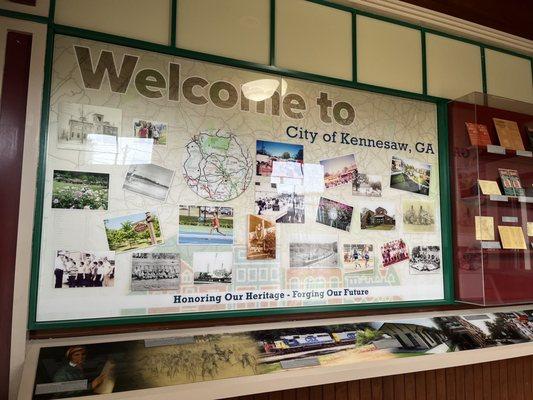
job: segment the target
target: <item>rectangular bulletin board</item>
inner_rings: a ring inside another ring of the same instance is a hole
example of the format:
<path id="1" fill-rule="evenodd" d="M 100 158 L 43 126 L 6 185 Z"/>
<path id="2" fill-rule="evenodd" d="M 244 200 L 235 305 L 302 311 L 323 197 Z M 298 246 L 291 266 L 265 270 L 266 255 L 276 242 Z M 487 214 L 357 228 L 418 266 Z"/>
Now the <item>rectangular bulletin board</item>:
<path id="1" fill-rule="evenodd" d="M 49 124 L 46 134 L 44 169 L 42 217 L 35 222 L 40 234 L 40 250 L 35 255 L 31 327 L 111 323 L 350 309 L 379 306 L 446 303 L 450 273 L 443 247 L 441 219 L 441 166 L 448 162 L 439 158 L 437 104 L 294 79 L 67 36 L 55 36 L 50 95 Z"/>

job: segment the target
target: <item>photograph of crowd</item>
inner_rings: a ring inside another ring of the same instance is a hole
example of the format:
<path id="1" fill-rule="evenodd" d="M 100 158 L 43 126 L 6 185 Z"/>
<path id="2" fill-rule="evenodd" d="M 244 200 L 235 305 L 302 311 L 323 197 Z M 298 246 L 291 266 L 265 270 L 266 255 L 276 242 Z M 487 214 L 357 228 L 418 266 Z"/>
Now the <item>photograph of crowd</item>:
<path id="1" fill-rule="evenodd" d="M 85 251 L 78 251 L 58 250 L 55 255 L 54 268 L 55 288 L 103 287 L 110 287 L 114 286 L 115 270 L 115 252 L 111 251 L 101 251 L 97 252 Z"/>
<path id="2" fill-rule="evenodd" d="M 303 145 L 300 145 L 287 143 L 258 140 L 256 142 L 256 174 L 262 176 L 271 176 L 273 169 L 273 164 L 275 161 L 280 162 L 289 162 L 302 164 L 303 162 L 304 154 Z"/>
<path id="3" fill-rule="evenodd" d="M 439 273 L 441 268 L 440 255 L 440 246 L 416 246 L 412 248 L 410 261 L 409 262 L 409 269 L 411 274 Z"/>
<path id="4" fill-rule="evenodd" d="M 391 188 L 429 196 L 430 185 L 431 165 L 414 160 L 407 159 L 403 159 L 394 155 L 392 158 L 390 184 Z"/>
<path id="5" fill-rule="evenodd" d="M 427 201 L 406 200 L 402 203 L 403 217 L 403 231 L 416 233 L 419 232 L 433 232 L 435 229 L 435 208 L 433 202 Z"/>
<path id="6" fill-rule="evenodd" d="M 319 199 L 319 204 L 317 212 L 316 222 L 338 229 L 346 231 L 350 230 L 353 213 L 353 207 L 346 204 L 342 203 L 322 197 Z"/>
<path id="7" fill-rule="evenodd" d="M 61 103 L 59 106 L 58 119 L 58 125 L 57 148 L 84 151 L 115 153 L 117 152 L 117 144 L 122 122 L 122 111 L 118 109 L 93 105 L 70 103 Z"/>
<path id="8" fill-rule="evenodd" d="M 166 290 L 179 289 L 181 265 L 180 255 L 176 253 L 154 253 L 143 252 L 139 253 L 133 253 L 131 263 L 132 267 L 131 274 L 131 291 L 160 290 Z"/>
<path id="9" fill-rule="evenodd" d="M 147 212 L 128 215 L 104 220 L 104 223 L 109 249 L 121 252 L 152 246 L 163 243 L 162 233 L 160 227 L 159 219 L 156 213 L 147 210 Z"/>
<path id="10" fill-rule="evenodd" d="M 373 175 L 358 173 L 353 173 L 352 190 L 352 194 L 358 196 L 381 197 L 382 193 L 382 179 L 381 175 Z"/>
<path id="11" fill-rule="evenodd" d="M 233 208 L 229 207 L 201 206 L 187 206 L 181 205 L 179 208 L 179 223 L 178 244 L 197 245 L 231 245 L 234 243 L 233 232 Z"/>
<path id="12" fill-rule="evenodd" d="M 391 202 L 373 202 L 371 203 L 362 203 L 360 211 L 360 225 L 361 229 L 370 230 L 394 230 L 396 226 L 395 213 L 395 204 Z M 377 203 L 380 205 L 376 207 Z"/>
<path id="13" fill-rule="evenodd" d="M 357 172 L 357 168 L 354 154 L 350 154 L 323 160 L 319 162 L 324 168 L 324 179 L 326 188 L 332 188 L 341 185 L 351 183 L 353 179 L 353 175 Z"/>
<path id="14" fill-rule="evenodd" d="M 297 223 L 301 224 L 305 223 L 305 211 L 304 196 L 295 192 L 295 185 L 288 185 L 272 183 L 268 180 L 255 182 L 255 214 L 262 216 L 278 223 Z"/>
<path id="15" fill-rule="evenodd" d="M 69 209 L 98 210 L 108 210 L 109 174 L 88 172 L 54 170 L 53 175 L 52 198 L 52 208 Z"/>
<path id="16" fill-rule="evenodd" d="M 322 243 L 316 242 L 295 242 L 289 244 L 290 264 L 289 263 L 290 268 L 338 268 L 338 243 L 335 241 Z"/>
<path id="17" fill-rule="evenodd" d="M 150 121 L 141 119 L 137 119 L 133 121 L 134 129 L 134 137 L 144 139 L 152 139 L 154 145 L 167 145 L 167 140 L 168 126 L 166 123 L 154 121 Z"/>
<path id="18" fill-rule="evenodd" d="M 276 259 L 276 223 L 265 218 L 253 215 L 248 215 L 248 232 L 247 255 L 247 260 L 259 260 Z"/>
<path id="19" fill-rule="evenodd" d="M 409 259 L 409 251 L 406 244 L 402 239 L 397 239 L 384 244 L 381 248 L 382 266 L 386 267 L 399 262 Z"/>
<path id="20" fill-rule="evenodd" d="M 374 269 L 374 253 L 372 244 L 343 244 L 343 254 L 342 263 L 345 273 L 356 272 L 365 272 L 372 273 Z"/>
<path id="21" fill-rule="evenodd" d="M 232 279 L 233 253 L 229 251 L 227 252 L 194 252 L 193 258 L 194 284 L 200 284 L 227 283 L 231 283 Z"/>
<path id="22" fill-rule="evenodd" d="M 130 166 L 126 175 L 123 185 L 123 190 L 127 190 L 146 196 L 153 198 L 160 201 L 165 201 L 174 175 L 174 171 L 154 164 L 135 164 Z"/>

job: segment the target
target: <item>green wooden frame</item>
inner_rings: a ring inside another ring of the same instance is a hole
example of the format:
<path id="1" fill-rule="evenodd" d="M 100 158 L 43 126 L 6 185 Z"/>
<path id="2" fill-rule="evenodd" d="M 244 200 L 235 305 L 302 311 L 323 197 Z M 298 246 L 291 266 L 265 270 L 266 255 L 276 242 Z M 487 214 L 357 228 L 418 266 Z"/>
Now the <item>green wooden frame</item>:
<path id="1" fill-rule="evenodd" d="M 275 53 L 275 22 L 276 0 L 270 0 L 270 51 L 268 64 L 261 64 L 183 49 L 176 48 L 177 0 L 171 0 L 170 21 L 171 32 L 168 45 L 164 45 L 93 31 L 61 25 L 54 23 L 55 7 L 55 0 L 50 0 L 49 18 L 0 9 L 0 15 L 41 23 L 47 23 L 48 27 L 46 45 L 44 84 L 43 90 L 39 161 L 37 176 L 37 188 L 32 247 L 32 262 L 28 329 L 48 329 L 164 322 L 184 320 L 201 320 L 205 319 L 310 313 L 409 307 L 423 307 L 454 304 L 453 278 L 452 225 L 442 221 L 451 221 L 451 206 L 447 109 L 448 99 L 427 95 L 426 45 L 426 32 L 473 44 L 479 46 L 482 64 L 483 90 L 486 94 L 486 72 L 483 52 L 487 48 L 528 59 L 533 64 L 533 59 L 528 56 L 400 21 L 320 0 L 306 0 L 313 3 L 352 13 L 352 49 L 353 71 L 351 81 L 277 67 Z M 275 308 L 262 310 L 243 310 L 115 317 L 40 322 L 36 321 L 40 247 L 41 243 L 47 136 L 49 117 L 50 96 L 54 39 L 56 34 L 70 36 L 203 61 L 322 83 L 428 102 L 436 104 L 439 153 L 439 169 L 441 209 L 441 235 L 442 245 L 444 298 L 440 300 L 316 306 Z M 356 19 L 357 15 L 378 19 L 390 23 L 402 25 L 419 31 L 421 36 L 423 93 L 415 93 L 362 83 L 357 80 L 357 56 Z"/>

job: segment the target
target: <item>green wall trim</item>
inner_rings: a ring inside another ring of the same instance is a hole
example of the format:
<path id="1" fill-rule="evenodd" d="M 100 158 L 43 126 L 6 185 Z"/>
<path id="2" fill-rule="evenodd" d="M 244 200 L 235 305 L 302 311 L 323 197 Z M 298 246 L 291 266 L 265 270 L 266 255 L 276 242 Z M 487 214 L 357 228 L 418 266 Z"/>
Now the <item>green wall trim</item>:
<path id="1" fill-rule="evenodd" d="M 427 95 L 427 63 L 426 42 L 426 32 L 423 28 L 421 31 L 421 48 L 422 70 L 422 90 L 423 94 Z"/>
<path id="2" fill-rule="evenodd" d="M 482 82 L 482 89 L 483 93 L 487 93 L 487 79 L 486 66 L 485 47 L 481 46 L 480 49 L 481 64 Z"/>
<path id="3" fill-rule="evenodd" d="M 270 15 L 269 38 L 269 65 L 274 66 L 276 62 L 276 4 L 276 0 L 270 0 Z"/>
<path id="4" fill-rule="evenodd" d="M 0 16 L 17 19 L 46 24 L 49 22 L 48 17 L 27 13 L 8 10 L 0 8 Z"/>
<path id="5" fill-rule="evenodd" d="M 439 101 L 437 104 L 437 125 L 438 139 L 440 198 L 441 222 L 441 245 L 442 263 L 444 283 L 444 299 L 454 299 L 454 279 L 453 256 L 452 214 L 451 209 L 452 200 L 451 189 L 451 183 L 449 153 L 448 108 L 448 101 Z"/>
<path id="6" fill-rule="evenodd" d="M 177 11 L 178 3 L 177 5 L 178 0 L 171 0 L 171 7 L 170 36 L 170 46 L 174 47 L 176 46 L 177 24 Z"/>
<path id="7" fill-rule="evenodd" d="M 358 72 L 357 61 L 357 14 L 354 12 L 352 15 L 352 78 L 353 82 L 358 82 L 357 76 Z"/>

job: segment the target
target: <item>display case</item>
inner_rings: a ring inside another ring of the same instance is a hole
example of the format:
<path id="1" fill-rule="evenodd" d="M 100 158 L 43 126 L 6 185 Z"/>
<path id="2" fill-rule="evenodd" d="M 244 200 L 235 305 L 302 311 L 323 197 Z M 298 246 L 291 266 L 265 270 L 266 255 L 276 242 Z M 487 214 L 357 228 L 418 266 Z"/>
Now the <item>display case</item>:
<path id="1" fill-rule="evenodd" d="M 452 189 L 456 298 L 461 301 L 483 305 L 491 305 L 519 303 L 533 300 L 532 242 L 533 218 L 533 157 L 533 104 L 525 103 L 479 93 L 472 93 L 449 103 L 449 119 L 451 178 Z"/>

